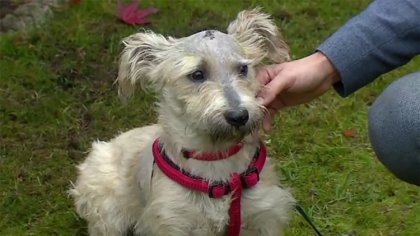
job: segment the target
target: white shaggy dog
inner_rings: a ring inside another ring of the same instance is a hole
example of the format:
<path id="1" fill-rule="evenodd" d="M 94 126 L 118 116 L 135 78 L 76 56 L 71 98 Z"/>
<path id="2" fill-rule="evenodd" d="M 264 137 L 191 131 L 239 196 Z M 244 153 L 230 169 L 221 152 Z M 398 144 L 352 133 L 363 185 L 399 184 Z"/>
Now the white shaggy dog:
<path id="1" fill-rule="evenodd" d="M 118 136 L 109 142 L 95 142 L 91 152 L 85 161 L 78 166 L 79 176 L 70 193 L 74 198 L 78 214 L 88 221 L 89 235 L 125 235 L 129 230 L 138 235 L 156 236 L 219 235 L 280 235 L 288 221 L 289 211 L 295 203 L 290 193 L 279 187 L 278 179 L 268 158 L 259 176 L 259 182 L 246 185 L 241 176 L 248 173 L 253 162 L 262 154 L 264 148 L 257 135 L 265 110 L 255 99 L 259 86 L 255 78 L 255 67 L 266 57 L 277 63 L 289 60 L 288 48 L 282 40 L 279 32 L 269 17 L 258 10 L 242 11 L 228 27 L 227 34 L 212 30 L 200 32 L 185 38 L 166 38 L 152 32 L 137 33 L 125 38 L 118 78 L 120 96 L 131 95 L 135 82 L 146 82 L 158 92 L 158 124 L 131 130 Z M 182 178 L 192 179 L 202 187 L 209 188 L 209 194 L 181 184 L 162 169 L 156 156 L 163 154 L 167 168 L 177 169 Z M 222 195 L 215 197 L 210 188 L 215 184 L 223 190 Z M 157 153 L 152 150 L 156 139 L 159 143 Z M 253 181 L 258 181 L 257 175 L 249 175 Z M 251 172 L 261 168 L 253 166 Z"/>

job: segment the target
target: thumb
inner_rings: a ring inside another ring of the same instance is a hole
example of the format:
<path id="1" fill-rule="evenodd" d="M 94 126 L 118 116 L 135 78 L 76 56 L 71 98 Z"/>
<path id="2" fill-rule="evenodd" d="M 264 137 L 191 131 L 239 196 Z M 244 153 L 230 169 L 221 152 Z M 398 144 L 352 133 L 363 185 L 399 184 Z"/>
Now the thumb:
<path id="1" fill-rule="evenodd" d="M 256 78 L 258 82 L 262 85 L 265 85 L 271 81 L 273 77 L 273 71 L 274 67 L 272 66 L 265 66 L 257 68 L 256 73 Z"/>
<path id="2" fill-rule="evenodd" d="M 272 127 L 274 117 L 277 112 L 276 110 L 268 108 L 268 112 L 266 113 L 264 118 L 263 121 L 263 128 L 266 133 L 269 133 Z"/>
<path id="3" fill-rule="evenodd" d="M 257 101 L 261 104 L 265 106 L 266 106 L 273 102 L 279 93 L 280 93 L 285 89 L 287 85 L 287 81 L 285 79 L 281 79 L 279 75 L 276 76 L 276 77 L 267 84 L 263 86 L 257 96 Z"/>

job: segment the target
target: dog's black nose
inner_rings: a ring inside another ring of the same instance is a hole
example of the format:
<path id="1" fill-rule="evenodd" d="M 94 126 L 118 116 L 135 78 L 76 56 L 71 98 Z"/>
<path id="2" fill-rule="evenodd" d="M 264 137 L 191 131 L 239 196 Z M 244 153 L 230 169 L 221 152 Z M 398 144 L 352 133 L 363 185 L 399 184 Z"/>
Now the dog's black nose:
<path id="1" fill-rule="evenodd" d="M 225 118 L 228 123 L 233 126 L 238 127 L 242 126 L 246 124 L 249 118 L 249 114 L 247 110 L 244 108 L 239 108 L 235 109 L 232 109 L 225 112 L 224 115 Z"/>

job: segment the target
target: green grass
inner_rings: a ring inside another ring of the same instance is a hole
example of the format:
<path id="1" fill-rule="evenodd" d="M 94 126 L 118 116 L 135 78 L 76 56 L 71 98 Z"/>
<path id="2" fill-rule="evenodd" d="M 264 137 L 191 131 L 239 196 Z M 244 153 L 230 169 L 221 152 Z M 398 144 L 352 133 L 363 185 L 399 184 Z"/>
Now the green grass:
<path id="1" fill-rule="evenodd" d="M 77 217 L 67 192 L 70 182 L 76 178 L 75 165 L 83 160 L 92 142 L 97 139 L 106 140 L 121 132 L 154 122 L 153 96 L 140 91 L 125 107 L 118 99 L 113 82 L 116 76 L 118 55 L 121 50 L 120 40 L 139 29 L 120 23 L 114 15 L 116 7 L 114 1 L 84 0 L 79 6 L 57 11 L 56 16 L 50 23 L 35 31 L 0 37 L 0 235 L 86 235 L 86 224 Z M 369 145 L 367 133 L 367 113 L 369 106 L 392 79 L 417 69 L 420 62 L 417 58 L 409 64 L 385 76 L 348 98 L 344 99 L 331 92 L 314 102 L 285 111 L 277 119 L 275 129 L 267 136 L 271 156 L 276 159 L 279 176 L 285 186 L 289 187 L 305 209 L 325 235 L 417 235 L 420 230 L 420 190 L 393 177 L 376 159 Z M 368 5 L 369 0 L 299 1 L 290 0 L 276 1 L 215 1 L 193 0 L 186 1 L 144 0 L 143 5 L 153 5 L 160 9 L 160 13 L 152 17 L 154 23 L 147 27 L 159 33 L 179 37 L 210 28 L 223 30 L 239 11 L 259 5 L 274 16 L 292 50 L 294 58 L 300 58 L 311 53 L 316 46 L 349 18 Z M 286 235 L 314 235 L 301 216 L 293 213 L 293 219 Z M 354 137 L 346 138 L 342 133 L 348 129 L 354 130 Z"/>

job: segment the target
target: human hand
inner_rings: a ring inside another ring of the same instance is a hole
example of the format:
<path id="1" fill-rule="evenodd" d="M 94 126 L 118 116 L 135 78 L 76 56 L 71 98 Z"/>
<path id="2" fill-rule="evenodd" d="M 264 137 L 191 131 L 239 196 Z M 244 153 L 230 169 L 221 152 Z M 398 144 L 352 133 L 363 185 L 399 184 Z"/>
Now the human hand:
<path id="1" fill-rule="evenodd" d="M 297 105 L 308 102 L 320 96 L 330 89 L 333 84 L 340 80 L 338 73 L 326 56 L 319 52 L 317 52 L 309 56 L 298 60 L 279 64 L 266 66 L 259 69 L 257 73 L 257 78 L 263 86 L 257 96 L 257 100 L 269 110 L 265 117 L 263 123 L 263 127 L 266 132 L 271 129 L 273 118 L 278 111 L 284 108 Z"/>

